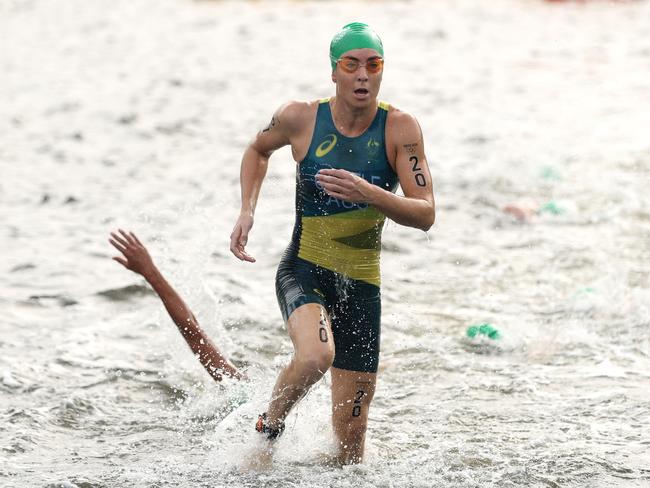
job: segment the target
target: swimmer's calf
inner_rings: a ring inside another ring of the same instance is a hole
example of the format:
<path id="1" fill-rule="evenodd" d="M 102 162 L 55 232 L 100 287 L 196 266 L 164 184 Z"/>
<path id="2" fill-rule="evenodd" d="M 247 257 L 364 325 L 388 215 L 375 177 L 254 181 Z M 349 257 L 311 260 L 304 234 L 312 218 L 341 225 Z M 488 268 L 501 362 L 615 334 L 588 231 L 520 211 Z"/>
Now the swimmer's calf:
<path id="1" fill-rule="evenodd" d="M 216 381 L 221 381 L 223 375 L 237 379 L 245 379 L 245 375 L 241 372 L 224 356 L 201 328 L 195 316 L 179 295 L 167 281 L 154 263 L 148 251 L 133 232 L 126 232 L 121 229 L 117 232 L 112 232 L 109 241 L 122 255 L 111 258 L 127 269 L 142 276 L 146 280 L 161 299 L 167 311 L 190 348 L 210 375 Z"/>

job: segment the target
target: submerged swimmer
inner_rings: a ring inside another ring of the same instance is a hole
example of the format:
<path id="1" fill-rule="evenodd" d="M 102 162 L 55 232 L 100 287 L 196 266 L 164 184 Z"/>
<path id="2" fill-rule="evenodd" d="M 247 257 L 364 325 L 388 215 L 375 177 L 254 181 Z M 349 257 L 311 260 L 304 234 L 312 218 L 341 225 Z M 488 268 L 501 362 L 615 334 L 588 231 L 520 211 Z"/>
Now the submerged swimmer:
<path id="1" fill-rule="evenodd" d="M 330 44 L 331 78 L 337 87 L 334 97 L 311 101 L 291 101 L 278 108 L 266 128 L 259 132 L 245 150 L 241 165 L 241 211 L 231 235 L 230 249 L 239 260 L 255 262 L 245 249 L 252 226 L 257 200 L 271 153 L 290 144 L 297 165 L 296 220 L 292 239 L 280 263 L 276 278 L 276 295 L 295 350 L 291 361 L 281 372 L 275 384 L 267 411 L 259 417 L 255 428 L 272 442 L 283 432 L 285 419 L 292 408 L 329 369 L 331 376 L 333 426 L 338 445 L 338 460 L 345 464 L 362 462 L 369 407 L 375 393 L 380 343 L 380 272 L 379 263 L 381 231 L 386 217 L 402 225 L 428 230 L 434 224 L 435 208 L 431 178 L 426 159 L 420 126 L 413 116 L 377 99 L 384 67 L 383 46 L 379 36 L 365 23 L 351 23 L 335 35 Z M 393 194 L 400 183 L 404 197 Z"/>
<path id="2" fill-rule="evenodd" d="M 167 281 L 156 266 L 146 248 L 139 240 L 134 233 L 121 230 L 112 233 L 109 242 L 122 254 L 112 258 L 129 270 L 142 276 L 151 286 L 162 301 L 168 313 L 192 351 L 212 378 L 216 381 L 221 381 L 223 376 L 239 379 L 244 379 L 245 375 L 234 366 L 219 350 L 199 325 L 197 320 L 192 312 L 172 286 Z"/>

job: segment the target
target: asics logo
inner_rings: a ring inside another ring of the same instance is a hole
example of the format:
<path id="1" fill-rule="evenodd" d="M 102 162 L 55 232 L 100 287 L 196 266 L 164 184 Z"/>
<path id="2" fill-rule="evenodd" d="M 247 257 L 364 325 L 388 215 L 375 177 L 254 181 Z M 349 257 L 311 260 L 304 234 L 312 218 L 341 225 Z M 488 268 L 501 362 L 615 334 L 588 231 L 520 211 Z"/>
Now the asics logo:
<path id="1" fill-rule="evenodd" d="M 322 157 L 329 153 L 333 149 L 336 144 L 337 140 L 337 136 L 334 134 L 328 134 L 325 139 L 317 148 L 315 152 L 316 157 Z"/>

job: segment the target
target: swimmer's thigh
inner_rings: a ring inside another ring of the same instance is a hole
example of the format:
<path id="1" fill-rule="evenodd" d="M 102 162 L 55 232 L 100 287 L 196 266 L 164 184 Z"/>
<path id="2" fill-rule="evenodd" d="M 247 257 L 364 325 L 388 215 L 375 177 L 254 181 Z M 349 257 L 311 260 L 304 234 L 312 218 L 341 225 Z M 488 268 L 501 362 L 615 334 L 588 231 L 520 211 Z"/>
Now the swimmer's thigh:
<path id="1" fill-rule="evenodd" d="M 295 309 L 288 318 L 287 325 L 290 337 L 294 346 L 294 358 L 300 362 L 314 362 L 317 369 L 324 373 L 331 365 L 334 358 L 335 348 L 329 318 L 325 308 L 320 303 L 307 303 Z"/>
<path id="2" fill-rule="evenodd" d="M 318 369 L 324 371 L 328 369 L 334 357 L 334 341 L 331 328 L 331 323 L 325 307 L 324 296 L 322 292 L 317 269 L 313 264 L 285 253 L 276 273 L 276 294 L 283 317 L 287 324 L 289 334 L 294 345 L 295 353 L 295 359 L 301 362 L 317 362 Z"/>

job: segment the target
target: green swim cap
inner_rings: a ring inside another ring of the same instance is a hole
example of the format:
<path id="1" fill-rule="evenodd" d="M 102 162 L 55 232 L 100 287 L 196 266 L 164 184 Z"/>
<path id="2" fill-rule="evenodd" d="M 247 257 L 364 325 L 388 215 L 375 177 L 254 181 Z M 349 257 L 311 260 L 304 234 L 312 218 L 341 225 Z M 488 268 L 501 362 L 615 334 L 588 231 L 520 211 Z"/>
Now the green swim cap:
<path id="1" fill-rule="evenodd" d="M 370 28 L 367 24 L 359 22 L 354 22 L 346 25 L 334 36 L 330 44 L 330 59 L 333 71 L 335 69 L 337 61 L 345 52 L 355 49 L 368 48 L 376 50 L 382 56 L 384 55 L 382 42 L 376 32 Z"/>

